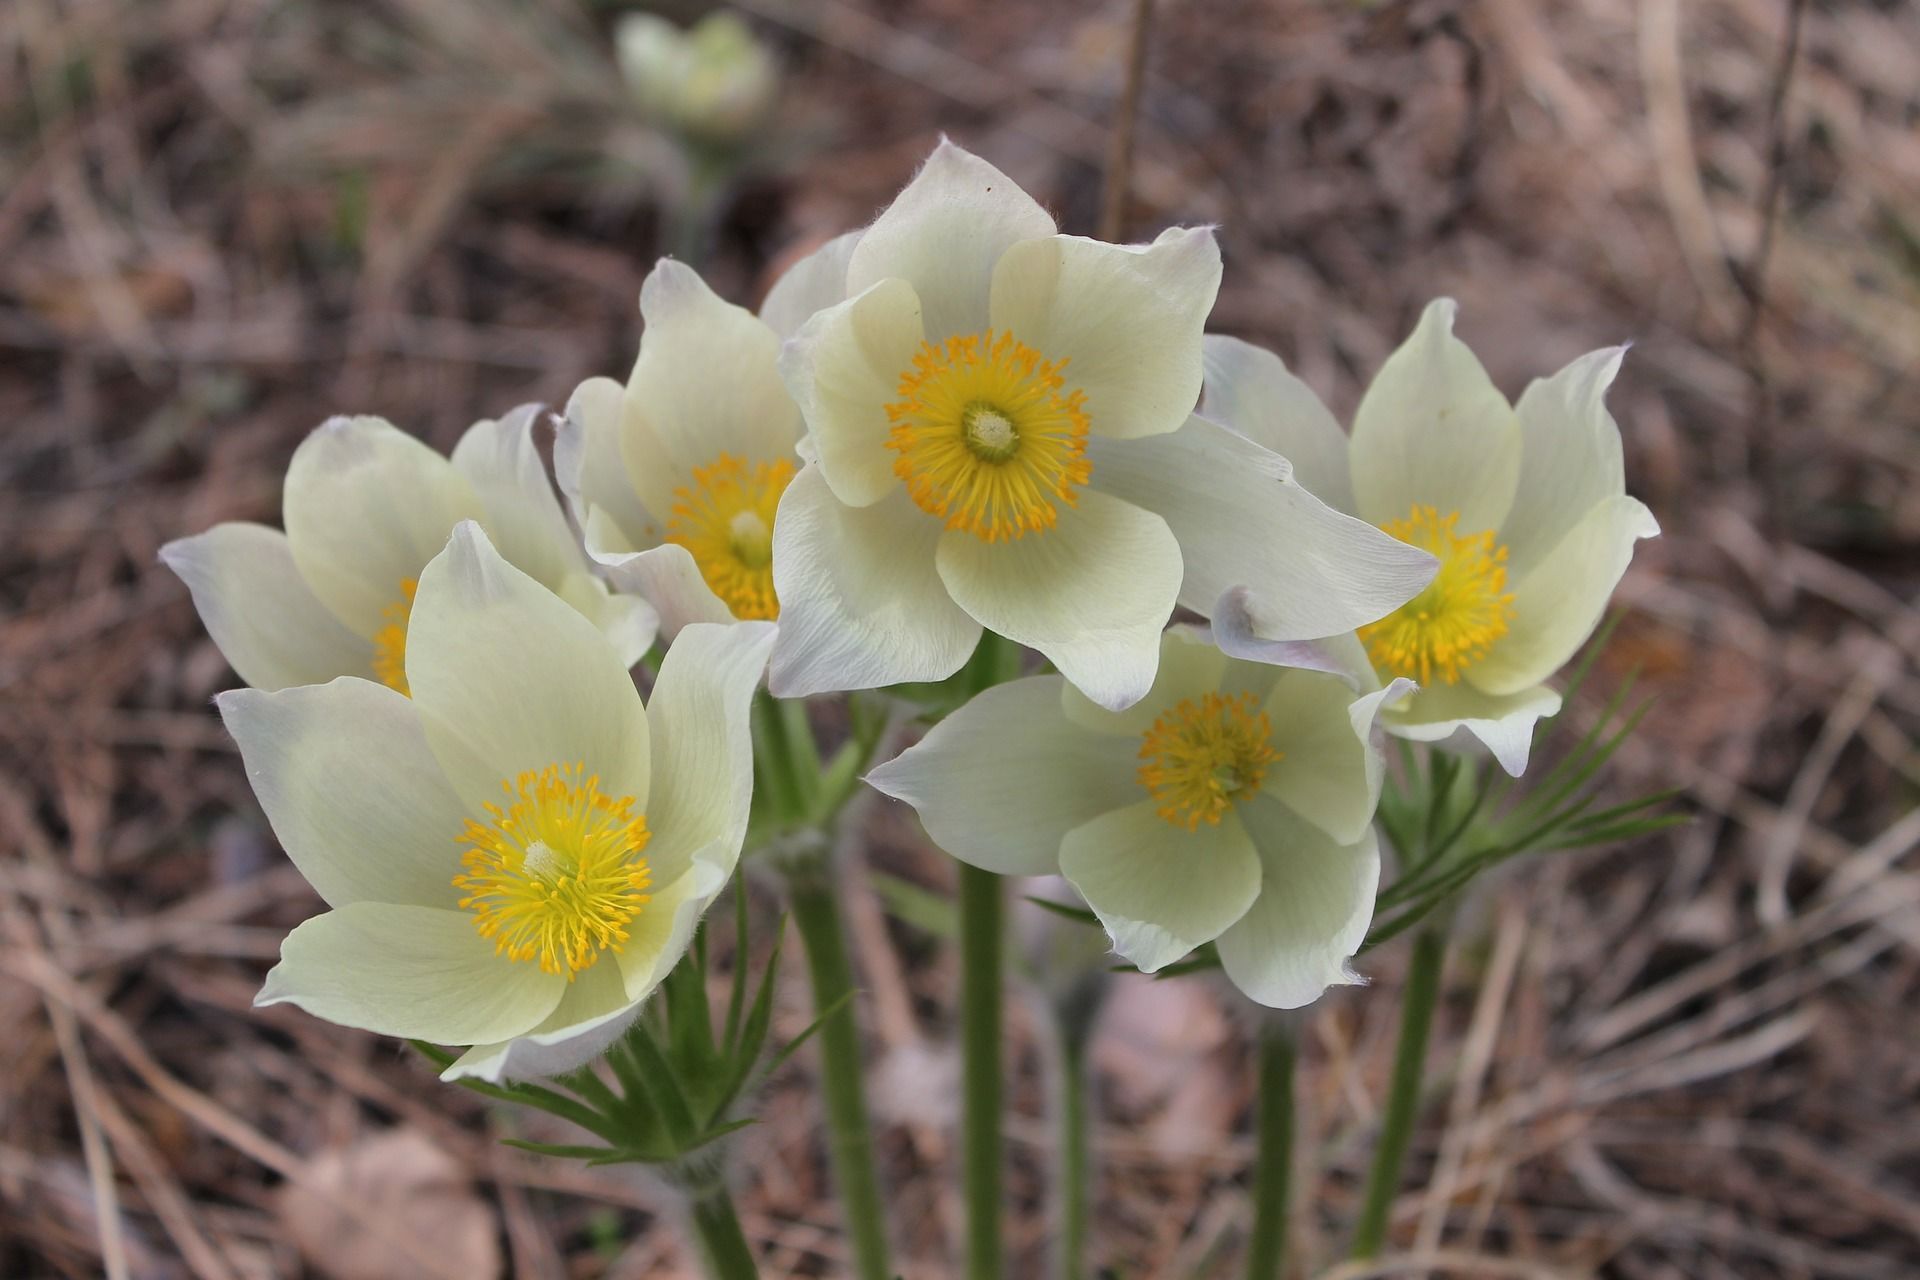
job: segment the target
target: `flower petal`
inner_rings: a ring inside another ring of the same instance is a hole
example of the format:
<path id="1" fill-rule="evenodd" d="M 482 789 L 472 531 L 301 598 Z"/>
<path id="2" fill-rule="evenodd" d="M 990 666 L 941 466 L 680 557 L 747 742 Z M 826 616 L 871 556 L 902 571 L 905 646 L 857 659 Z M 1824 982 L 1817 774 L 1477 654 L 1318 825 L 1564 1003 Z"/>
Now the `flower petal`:
<path id="1" fill-rule="evenodd" d="M 847 296 L 848 267 L 854 249 L 864 234 L 864 230 L 853 230 L 833 238 L 790 266 L 772 286 L 760 308 L 760 318 L 782 339 L 792 337 L 814 313 L 843 302 Z"/>
<path id="2" fill-rule="evenodd" d="M 1561 695 L 1543 685 L 1505 695 L 1490 695 L 1464 683 L 1451 685 L 1439 684 L 1423 688 L 1400 705 L 1388 705 L 1380 713 L 1380 723 L 1390 734 L 1411 740 L 1451 744 L 1457 750 L 1463 733 L 1482 743 L 1510 776 L 1522 776 L 1528 761 L 1536 721 L 1559 712 Z"/>
<path id="3" fill-rule="evenodd" d="M 1103 815 L 1069 832 L 1062 841 L 1060 869 L 1101 920 L 1119 954 L 1145 972 L 1155 972 L 1218 936 L 1249 910 L 1261 889 L 1260 862 L 1252 843 L 1235 813 L 1190 832 L 1160 818 L 1151 799 Z"/>
<path id="4" fill-rule="evenodd" d="M 691 554 L 683 545 L 664 543 L 646 550 L 619 555 L 600 554 L 597 558 L 612 583 L 621 590 L 644 597 L 657 609 L 663 633 L 670 642 L 688 623 L 727 623 L 735 620 L 730 608 L 711 591 Z"/>
<path id="5" fill-rule="evenodd" d="M 202 622 L 227 661 L 248 685 L 267 690 L 322 683 L 341 675 L 370 673 L 372 652 L 367 640 L 347 629 L 308 588 L 296 567 L 284 534 L 256 523 L 222 523 L 201 534 L 169 542 L 159 550 L 160 560 L 187 585 Z"/>
<path id="6" fill-rule="evenodd" d="M 1062 709 L 1068 720 L 1090 731 L 1139 740 L 1162 713 L 1184 700 L 1197 699 L 1220 689 L 1228 671 L 1226 659 L 1204 634 L 1182 625 L 1168 628 L 1161 634 L 1158 664 L 1149 693 L 1130 706 L 1115 712 L 1097 704 L 1069 682 L 1062 688 Z"/>
<path id="7" fill-rule="evenodd" d="M 292 1004 L 337 1025 L 442 1044 L 482 1044 L 514 1038 L 540 1024 L 559 1003 L 568 983 L 564 974 L 544 972 L 537 964 L 512 962 L 495 953 L 495 944 L 479 935 L 471 912 L 359 901 L 306 920 L 283 940 L 280 963 L 270 971 L 254 1005 Z"/>
<path id="8" fill-rule="evenodd" d="M 628 1000 L 639 1001 L 651 993 L 685 954 L 701 916 L 726 883 L 738 854 L 737 840 L 730 849 L 718 840 L 715 845 L 695 852 L 680 876 L 653 893 L 645 909 L 629 924 L 629 939 L 616 957 Z"/>
<path id="9" fill-rule="evenodd" d="M 1041 652 L 1090 699 L 1114 711 L 1132 705 L 1149 691 L 1158 662 L 1159 638 L 1180 588 L 1180 547 L 1163 519 L 1139 506 L 1087 489 L 1075 508 L 1063 509 L 1055 527 L 1008 541 L 991 544 L 964 530 L 946 530 L 939 539 L 936 560 L 940 576 L 956 603 L 984 627 Z"/>
<path id="10" fill-rule="evenodd" d="M 552 589 L 599 629 L 618 658 L 629 669 L 647 653 L 661 629 L 660 615 L 647 600 L 638 595 L 610 592 L 606 582 L 587 569 L 568 572 Z"/>
<path id="11" fill-rule="evenodd" d="M 1224 592 L 1211 611 L 1211 633 L 1216 644 L 1229 656 L 1249 662 L 1329 673 L 1340 677 L 1354 689 L 1364 691 L 1377 688 L 1380 682 L 1364 649 L 1353 633 L 1301 641 L 1272 641 L 1260 637 L 1251 594 L 1246 587 L 1236 587 Z"/>
<path id="12" fill-rule="evenodd" d="M 1520 429 L 1516 415 L 1469 348 L 1451 333 L 1456 304 L 1443 298 L 1428 305 L 1414 333 L 1387 360 L 1364 395 L 1355 418 L 1350 452 L 1357 515 L 1373 525 L 1407 518 L 1416 505 L 1433 506 L 1443 514 L 1458 511 L 1461 534 L 1499 528 L 1513 502 L 1520 466 Z"/>
<path id="13" fill-rule="evenodd" d="M 1222 277 L 1219 250 L 1210 228 L 1174 228 L 1147 246 L 1119 246 L 1079 237 L 1051 235 L 1011 245 L 994 269 L 991 308 L 992 327 L 1008 332 L 1052 361 L 1066 361 L 1066 387 L 1084 391 L 1092 435 L 1126 439 L 1177 430 L 1196 405 L 1202 383 L 1201 338 Z"/>
<path id="14" fill-rule="evenodd" d="M 1209 334 L 1203 340 L 1204 390 L 1200 413 L 1286 458 L 1292 464 L 1295 478 L 1313 495 L 1341 512 L 1355 513 L 1346 434 L 1312 389 L 1288 370 L 1278 355 L 1237 338 Z"/>
<path id="15" fill-rule="evenodd" d="M 622 452 L 622 438 L 628 390 L 611 378 L 597 377 L 583 382 L 570 398 L 554 442 L 554 471 L 562 491 L 567 497 L 577 523 L 587 532 L 590 556 L 597 541 L 622 552 L 642 546 L 650 529 L 656 538 L 659 532 L 630 480 Z M 594 537 L 596 524 L 602 532 Z"/>
<path id="16" fill-rule="evenodd" d="M 1262 790 L 1326 833 L 1338 844 L 1352 844 L 1372 823 L 1381 790 L 1384 762 L 1372 729 L 1381 704 L 1399 700 L 1415 689 L 1411 681 L 1397 680 L 1387 688 L 1357 697 L 1339 676 L 1294 669 L 1280 673 L 1264 705 L 1273 728 L 1271 743 L 1283 756 L 1268 771 Z"/>
<path id="17" fill-rule="evenodd" d="M 1632 557 L 1634 542 L 1659 534 L 1657 522 L 1640 501 L 1621 495 L 1597 503 L 1536 566 L 1516 583 L 1509 629 L 1483 658 L 1465 672 L 1467 681 L 1492 695 L 1514 693 L 1544 681 L 1568 661 L 1591 634 Z"/>
<path id="18" fill-rule="evenodd" d="M 216 699 L 226 727 L 238 743 L 252 788 L 289 858 L 330 907 L 372 900 L 452 910 L 460 896 L 451 883 L 460 870 L 457 841 L 470 815 L 429 746 L 418 711 L 405 695 L 366 680 L 346 678 L 324 685 L 296 687 L 277 692 L 234 689 Z"/>
<path id="19" fill-rule="evenodd" d="M 648 724 L 629 672 L 593 624 L 500 556 L 476 524 L 458 525 L 444 552 L 423 570 L 410 621 L 406 659 L 407 680 L 425 721 L 429 742 L 464 798 L 494 800 L 502 783 L 530 770 L 581 763 L 608 797 L 632 796 L 644 812 L 648 792 Z"/>
<path id="20" fill-rule="evenodd" d="M 1062 712 L 1062 691 L 1070 688 L 1060 676 L 1037 676 L 989 688 L 934 726 L 920 742 L 870 772 L 865 781 L 883 793 L 913 806 L 932 840 L 946 852 L 972 865 L 1003 875 L 1046 875 L 1058 872 L 1061 841 L 1067 832 L 1107 812 L 1133 804 L 1141 798 L 1135 740 L 1092 732 L 1071 722 Z"/>
<path id="21" fill-rule="evenodd" d="M 405 599 L 402 582 L 417 580 L 424 566 L 440 551 L 454 525 L 464 519 L 484 519 L 484 509 L 471 487 L 444 456 L 380 418 L 335 417 L 311 433 L 294 452 L 284 484 L 283 516 L 293 557 L 312 592 L 352 630 L 371 639 L 384 625 L 384 609 Z"/>
<path id="22" fill-rule="evenodd" d="M 1057 227 L 1047 212 L 997 168 L 943 138 L 922 169 L 862 236 L 850 255 L 846 283 L 848 295 L 859 294 L 882 280 L 906 280 L 925 308 L 925 335 L 936 343 L 955 333 L 975 333 L 987 328 L 989 288 L 996 263 L 1013 243 L 1054 233 Z"/>
<path id="23" fill-rule="evenodd" d="M 1500 541 L 1509 548 L 1509 580 L 1520 581 L 1565 538 L 1579 520 L 1601 502 L 1624 494 L 1624 472 L 1620 431 L 1603 400 L 1622 363 L 1627 348 L 1617 347 L 1592 352 L 1575 360 L 1553 376 L 1530 384 L 1516 405 L 1522 443 L 1519 480 L 1513 507 L 1500 529 Z"/>
<path id="24" fill-rule="evenodd" d="M 587 562 L 555 494 L 533 438 L 533 426 L 542 408 L 537 404 L 519 406 L 499 420 L 477 421 L 461 438 L 450 457 L 454 467 L 471 485 L 485 512 L 484 525 L 503 557 L 551 589 L 557 586 L 568 572 L 586 570 Z"/>
<path id="25" fill-rule="evenodd" d="M 885 408 L 896 399 L 902 374 L 910 371 L 922 337 L 920 305 L 909 283 L 889 279 L 814 316 L 785 344 L 778 368 L 803 415 L 821 473 L 841 501 L 852 506 L 869 506 L 899 487 L 892 454 L 885 445 L 891 425 Z"/>
<path id="26" fill-rule="evenodd" d="M 1269 797 L 1254 798 L 1240 810 L 1262 864 L 1261 893 L 1249 911 L 1219 937 L 1217 945 L 1224 969 L 1232 983 L 1251 999 L 1268 1007 L 1290 1009 L 1312 1003 L 1328 986 L 1364 982 L 1346 963 L 1364 940 L 1370 923 L 1381 864 L 1376 836 L 1369 826 L 1350 844 L 1340 844 Z"/>
<path id="27" fill-rule="evenodd" d="M 599 1057 L 627 1030 L 641 1003 L 627 999 L 618 960 L 604 955 L 598 962 L 575 975 L 555 1009 L 536 1028 L 512 1040 L 474 1046 L 447 1067 L 440 1078 L 448 1082 L 470 1077 L 496 1082 L 565 1074 Z"/>
<path id="28" fill-rule="evenodd" d="M 808 465 L 798 473 L 783 495 L 775 520 L 773 572 L 781 612 L 769 686 L 780 697 L 943 679 L 964 665 L 978 641 L 981 628 L 951 599 L 934 565 L 942 524 L 915 507 L 902 489 L 870 507 L 848 507 L 835 498 L 818 466 Z"/>
<path id="29" fill-rule="evenodd" d="M 1319 638 L 1351 630 L 1387 615 L 1418 593 L 1434 575 L 1438 562 L 1431 556 L 1325 504 L 1291 479 L 1286 459 L 1210 421 L 1194 415 L 1175 433 L 1138 440 L 1090 442 L 1094 487 L 1164 517 L 1178 540 L 1184 566 L 1179 603 L 1200 613 L 1210 612 L 1224 591 L 1246 586 L 1246 606 L 1262 638 L 1281 641 Z"/>

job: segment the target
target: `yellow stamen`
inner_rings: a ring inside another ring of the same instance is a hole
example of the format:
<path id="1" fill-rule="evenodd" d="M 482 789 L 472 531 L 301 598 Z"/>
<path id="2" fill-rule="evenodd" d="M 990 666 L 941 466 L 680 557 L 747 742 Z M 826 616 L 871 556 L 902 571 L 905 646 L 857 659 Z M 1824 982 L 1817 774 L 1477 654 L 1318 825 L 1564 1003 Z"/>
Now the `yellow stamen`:
<path id="1" fill-rule="evenodd" d="M 1063 392 L 1066 361 L 1048 361 L 1007 332 L 988 329 L 984 334 L 951 337 L 940 348 L 924 342 L 899 383 L 900 401 L 885 407 L 892 426 L 886 444 L 898 455 L 893 468 L 917 506 L 945 520 L 947 528 L 962 529 L 993 543 L 1053 527 L 1058 521 L 1059 505 L 1076 506 L 1075 488 L 1089 482 L 1092 463 L 1085 455 L 1089 421 L 1083 391 Z"/>
<path id="2" fill-rule="evenodd" d="M 469 821 L 458 842 L 468 847 L 453 885 L 466 892 L 458 905 L 475 913 L 478 933 L 495 942 L 496 952 L 514 961 L 537 960 L 544 971 L 574 977 L 606 951 L 619 952 L 629 938 L 628 926 L 649 900 L 650 870 L 642 854 L 650 833 L 631 796 L 613 800 L 600 791 L 598 778 L 579 765 L 553 765 L 501 782 L 507 806 L 486 805 L 491 824 Z"/>
<path id="3" fill-rule="evenodd" d="M 385 622 L 373 639 L 374 650 L 371 662 L 372 671 L 382 683 L 408 696 L 410 692 L 405 670 L 406 641 L 411 610 L 417 587 L 417 579 L 407 578 L 400 582 L 400 599 L 384 607 L 382 612 Z"/>
<path id="4" fill-rule="evenodd" d="M 1157 802 L 1157 813 L 1163 820 L 1192 832 L 1203 822 L 1216 826 L 1233 803 L 1256 790 L 1269 767 L 1282 756 L 1270 744 L 1271 722 L 1251 692 L 1230 696 L 1211 691 L 1197 701 L 1186 699 L 1161 714 L 1143 736 L 1139 757 L 1148 762 L 1139 768 L 1137 778 Z"/>
<path id="5" fill-rule="evenodd" d="M 694 485 L 676 488 L 666 541 L 688 548 L 710 589 L 741 619 L 776 619 L 779 611 L 772 580 L 772 532 L 778 501 L 797 470 L 788 459 L 754 464 L 723 452 L 710 465 L 693 470 Z"/>
<path id="6" fill-rule="evenodd" d="M 1416 505 L 1407 519 L 1388 522 L 1380 527 L 1390 536 L 1433 553 L 1440 561 L 1438 572 L 1426 588 L 1396 612 L 1357 631 L 1377 668 L 1427 684 L 1436 674 L 1446 684 L 1457 683 L 1464 671 L 1486 656 L 1495 642 L 1507 633 L 1513 613 L 1513 594 L 1505 592 L 1507 548 L 1497 543 L 1491 530 L 1463 536 L 1456 532 L 1458 512 L 1441 516 L 1435 507 Z"/>

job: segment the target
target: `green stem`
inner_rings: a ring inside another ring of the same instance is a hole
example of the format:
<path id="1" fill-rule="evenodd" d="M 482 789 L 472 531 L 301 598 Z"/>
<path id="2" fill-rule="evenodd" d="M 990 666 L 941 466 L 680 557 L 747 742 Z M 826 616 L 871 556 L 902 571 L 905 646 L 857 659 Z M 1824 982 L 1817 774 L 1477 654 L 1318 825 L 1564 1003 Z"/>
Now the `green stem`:
<path id="1" fill-rule="evenodd" d="M 1420 926 L 1414 936 L 1407 983 L 1403 996 L 1402 1019 L 1385 1115 L 1370 1170 L 1362 1209 L 1355 1232 L 1351 1256 L 1364 1259 L 1377 1256 L 1385 1241 L 1390 1210 L 1396 1195 L 1421 1099 L 1423 1074 L 1444 960 L 1446 939 L 1443 926 L 1431 923 Z"/>
<path id="2" fill-rule="evenodd" d="M 1090 1186 L 1088 1078 L 1086 1037 L 1069 1028 L 1063 1035 L 1060 1055 L 1059 1124 L 1056 1199 L 1059 1216 L 1055 1264 L 1055 1280 L 1080 1280 L 1084 1273 Z"/>
<path id="3" fill-rule="evenodd" d="M 691 1202 L 691 1221 L 711 1280 L 758 1280 L 759 1272 L 751 1249 L 744 1235 L 731 1197 L 723 1183 L 717 1181 L 695 1193 Z"/>
<path id="4" fill-rule="evenodd" d="M 816 1012 L 838 1006 L 817 1031 L 822 1062 L 821 1085 L 827 1116 L 833 1173 L 854 1254 L 855 1274 L 863 1280 L 890 1280 L 885 1211 L 880 1192 L 863 1085 L 863 1056 L 852 1002 L 846 998 L 855 986 L 836 894 L 825 863 L 790 878 L 789 901 L 806 951 Z"/>
<path id="5" fill-rule="evenodd" d="M 1285 1260 L 1294 1129 L 1294 1072 L 1296 1052 L 1291 1030 L 1276 1023 L 1263 1027 L 1259 1043 L 1257 1121 L 1257 1147 L 1254 1190 L 1255 1217 L 1247 1259 L 1246 1280 L 1279 1280 Z"/>
<path id="6" fill-rule="evenodd" d="M 962 1151 L 964 1196 L 967 1210 L 966 1276 L 971 1280 L 998 1280 L 1002 1273 L 1001 1224 L 1001 1131 L 1002 893 L 998 875 L 962 863 L 959 868 L 959 906 L 961 961 L 961 1022 L 963 1069 Z"/>

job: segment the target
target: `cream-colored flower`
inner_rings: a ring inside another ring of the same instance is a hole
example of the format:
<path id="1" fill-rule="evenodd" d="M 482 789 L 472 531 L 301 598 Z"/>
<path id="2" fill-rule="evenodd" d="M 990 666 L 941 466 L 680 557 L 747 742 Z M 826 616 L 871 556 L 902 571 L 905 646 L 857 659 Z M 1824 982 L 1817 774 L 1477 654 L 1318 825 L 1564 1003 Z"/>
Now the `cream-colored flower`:
<path id="1" fill-rule="evenodd" d="M 1215 942 L 1227 975 L 1248 997 L 1274 1008 L 1309 1004 L 1329 985 L 1357 980 L 1347 967 L 1370 923 L 1381 860 L 1372 826 L 1383 766 L 1371 727 L 1381 703 L 1403 694 L 1404 682 L 1359 696 L 1338 676 L 1229 659 L 1194 632 L 1177 627 L 1164 634 L 1157 678 L 1148 697 L 1122 713 L 1099 708 L 1058 676 L 1033 677 L 988 689 L 934 727 L 924 740 L 868 775 L 870 785 L 915 807 L 933 841 L 962 861 L 1004 875 L 1064 874 L 1100 918 L 1120 955 L 1147 972 L 1158 971 L 1207 941 Z"/>
<path id="2" fill-rule="evenodd" d="M 772 53 L 737 15 L 719 10 L 685 31 L 654 14 L 634 13 L 621 17 L 614 31 L 619 68 L 644 109 L 661 122 L 697 140 L 714 144 L 737 144 L 766 122 L 779 90 L 781 72 Z"/>
<path id="3" fill-rule="evenodd" d="M 282 492 L 285 533 L 252 523 L 227 523 L 162 547 L 160 557 L 187 585 L 207 630 L 240 677 L 255 688 L 274 690 L 352 675 L 374 678 L 405 694 L 410 617 L 420 574 L 461 519 L 479 520 L 509 561 L 564 598 L 600 629 L 624 665 L 635 663 L 653 643 L 658 620 L 650 606 L 635 597 L 612 594 L 594 573 L 556 499 L 531 435 L 538 408 L 530 405 L 469 428 L 448 458 L 377 417 L 335 417 L 311 433 L 294 453 Z"/>
<path id="4" fill-rule="evenodd" d="M 391 1035 L 472 1047 L 445 1074 L 496 1079 L 568 1071 L 603 1050 L 684 951 L 700 915 L 733 872 L 744 836 L 752 783 L 749 704 L 773 641 L 769 624 L 689 627 L 667 657 L 644 709 L 622 656 L 573 609 L 498 554 L 477 525 L 464 521 L 419 576 L 404 664 L 413 697 L 355 677 L 274 691 L 234 690 L 217 699 L 257 795 L 284 849 L 331 909 L 293 930 L 256 1003 L 291 1002 L 328 1021 Z"/>
<path id="5" fill-rule="evenodd" d="M 964 662 L 985 627 L 1040 651 L 1093 700 L 1118 709 L 1151 687 L 1162 629 L 1176 601 L 1206 611 L 1226 588 L 1245 584 L 1266 601 L 1288 638 L 1319 638 L 1377 619 L 1415 594 L 1432 574 L 1432 559 L 1326 507 L 1292 482 L 1286 461 L 1190 414 L 1201 386 L 1201 333 L 1220 280 L 1220 254 L 1209 229 L 1171 229 L 1149 245 L 1114 245 L 1058 234 L 1050 216 L 995 167 L 945 141 L 891 206 L 844 250 L 843 301 L 813 315 L 786 345 L 780 367 L 809 428 L 805 465 L 782 496 L 774 536 L 774 578 L 783 624 L 769 678 L 781 696 L 944 678 Z"/>
<path id="6" fill-rule="evenodd" d="M 1386 362 L 1361 400 L 1350 441 L 1310 390 L 1268 352 L 1231 338 L 1208 337 L 1205 413 L 1290 458 L 1302 483 L 1326 501 L 1439 558 L 1440 569 L 1428 587 L 1401 608 L 1326 651 L 1370 685 L 1399 676 L 1419 681 L 1419 692 L 1384 709 L 1380 721 L 1390 732 L 1413 740 L 1446 741 L 1460 731 L 1479 739 L 1511 775 L 1524 771 L 1536 720 L 1559 710 L 1560 696 L 1545 684 L 1591 635 L 1640 538 L 1655 536 L 1659 527 L 1643 504 L 1625 494 L 1620 435 L 1603 401 L 1625 348 L 1596 350 L 1532 385 L 1510 406 L 1465 344 L 1452 335 L 1453 301 L 1429 304 L 1412 336 Z M 1301 656 L 1267 625 L 1255 600 L 1227 600 L 1213 619 L 1222 646 L 1242 656 L 1290 662 Z"/>

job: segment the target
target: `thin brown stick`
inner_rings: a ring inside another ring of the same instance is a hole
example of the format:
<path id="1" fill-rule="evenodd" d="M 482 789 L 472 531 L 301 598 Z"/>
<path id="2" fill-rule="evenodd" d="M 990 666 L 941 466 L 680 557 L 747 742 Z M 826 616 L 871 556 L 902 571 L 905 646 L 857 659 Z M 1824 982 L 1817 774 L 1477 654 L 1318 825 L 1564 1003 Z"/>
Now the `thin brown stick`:
<path id="1" fill-rule="evenodd" d="M 1102 208 L 1097 230 L 1098 239 L 1117 243 L 1125 230 L 1131 182 L 1131 173 L 1138 109 L 1143 86 L 1152 15 L 1152 0 L 1134 0 L 1128 41 L 1126 75 L 1107 155 Z"/>

